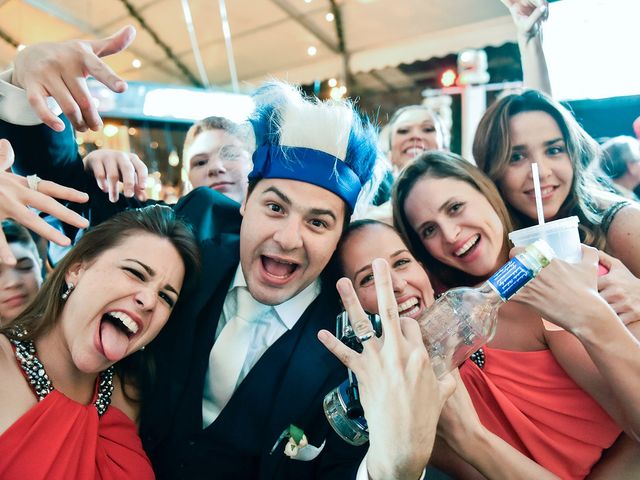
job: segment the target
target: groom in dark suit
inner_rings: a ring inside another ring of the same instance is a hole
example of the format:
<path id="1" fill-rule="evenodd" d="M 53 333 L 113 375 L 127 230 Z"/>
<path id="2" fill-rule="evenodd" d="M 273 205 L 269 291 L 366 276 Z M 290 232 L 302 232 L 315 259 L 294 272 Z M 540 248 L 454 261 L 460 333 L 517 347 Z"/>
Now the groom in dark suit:
<path id="1" fill-rule="evenodd" d="M 307 479 L 311 478 L 354 479 L 366 450 L 350 446 L 337 437 L 323 417 L 322 398 L 345 378 L 346 370 L 315 338 L 321 328 L 333 330 L 338 309 L 334 286 L 323 286 L 320 278 L 353 211 L 361 188 L 370 178 L 376 158 L 375 135 L 346 104 L 320 106 L 302 100 L 289 88 L 278 84 L 265 89 L 257 96 L 258 110 L 253 120 L 257 143 L 248 195 L 242 207 L 210 188 L 197 188 L 174 207 L 194 228 L 203 255 L 202 278 L 194 293 L 181 297 L 166 328 L 145 351 L 157 364 L 157 379 L 143 393 L 140 433 L 159 478 Z M 112 205 L 83 169 L 70 128 L 58 134 L 45 126 L 19 127 L 2 121 L 0 136 L 10 139 L 16 151 L 16 169 L 23 174 L 36 174 L 91 193 L 90 204 L 78 207 L 96 224 L 121 209 L 141 205 L 134 199 L 122 199 Z M 291 459 L 284 454 L 286 440 L 280 437 L 292 424 L 304 431 L 309 444 Z"/>

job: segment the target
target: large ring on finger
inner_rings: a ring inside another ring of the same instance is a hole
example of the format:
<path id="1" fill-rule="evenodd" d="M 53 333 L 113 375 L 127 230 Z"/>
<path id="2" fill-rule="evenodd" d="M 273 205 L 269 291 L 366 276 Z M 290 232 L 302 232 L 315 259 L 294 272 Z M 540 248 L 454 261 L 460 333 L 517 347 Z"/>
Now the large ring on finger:
<path id="1" fill-rule="evenodd" d="M 358 335 L 357 337 L 361 344 L 369 340 L 375 336 L 376 334 L 375 330 L 371 330 L 362 335 Z"/>
<path id="2" fill-rule="evenodd" d="M 36 191 L 38 191 L 38 186 L 39 184 L 42 180 L 38 175 L 34 174 L 32 175 L 28 175 L 26 178 L 29 189 Z"/>

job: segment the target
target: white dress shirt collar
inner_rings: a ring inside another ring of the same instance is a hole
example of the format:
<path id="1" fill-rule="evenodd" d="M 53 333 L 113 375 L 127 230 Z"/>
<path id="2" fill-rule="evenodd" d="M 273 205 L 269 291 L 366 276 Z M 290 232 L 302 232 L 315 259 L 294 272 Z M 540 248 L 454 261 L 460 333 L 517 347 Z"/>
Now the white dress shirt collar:
<path id="1" fill-rule="evenodd" d="M 288 329 L 291 330 L 311 303 L 316 299 L 320 292 L 321 286 L 320 280 L 318 278 L 303 290 L 293 297 L 282 303 L 273 307 L 278 316 Z M 234 278 L 229 288 L 229 293 L 236 287 L 247 287 L 246 280 L 242 271 L 241 265 L 239 263 Z"/>

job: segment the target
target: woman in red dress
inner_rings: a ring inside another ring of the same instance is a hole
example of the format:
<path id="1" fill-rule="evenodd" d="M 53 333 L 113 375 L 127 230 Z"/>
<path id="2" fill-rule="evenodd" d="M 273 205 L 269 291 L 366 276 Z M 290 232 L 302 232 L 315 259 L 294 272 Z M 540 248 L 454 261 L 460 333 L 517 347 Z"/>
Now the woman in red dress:
<path id="1" fill-rule="evenodd" d="M 136 431 L 135 383 L 142 371 L 128 366 L 128 362 L 115 363 L 130 355 L 142 356 L 144 347 L 154 338 L 167 321 L 185 280 L 198 266 L 198 252 L 192 233 L 168 208 L 157 206 L 123 212 L 87 232 L 49 277 L 32 303 L 10 324 L 0 327 L 0 479 L 148 479 L 155 477 Z"/>

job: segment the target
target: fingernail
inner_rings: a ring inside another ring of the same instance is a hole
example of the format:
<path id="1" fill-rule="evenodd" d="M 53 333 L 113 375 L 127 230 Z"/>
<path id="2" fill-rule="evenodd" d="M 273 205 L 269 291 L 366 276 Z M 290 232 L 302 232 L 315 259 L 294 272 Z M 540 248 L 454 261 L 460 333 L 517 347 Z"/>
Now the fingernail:
<path id="1" fill-rule="evenodd" d="M 15 260 L 14 257 L 9 256 L 5 256 L 2 258 L 2 262 L 10 266 L 15 264 Z"/>
<path id="2" fill-rule="evenodd" d="M 59 132 L 60 132 L 64 131 L 65 127 L 64 123 L 57 121 L 59 122 L 55 122 L 54 127 L 55 130 Z"/>
<path id="3" fill-rule="evenodd" d="M 330 339 L 330 337 L 329 333 L 325 330 L 321 330 L 318 332 L 318 336 L 319 340 L 324 341 L 326 341 Z"/>
<path id="4" fill-rule="evenodd" d="M 375 258 L 372 263 L 372 267 L 374 275 L 378 275 L 382 273 L 382 269 L 384 268 L 384 260 L 383 260 L 379 258 Z"/>
<path id="5" fill-rule="evenodd" d="M 347 282 L 349 281 L 346 277 L 341 279 L 337 281 L 336 287 L 339 293 L 342 294 L 346 294 L 347 292 Z"/>

